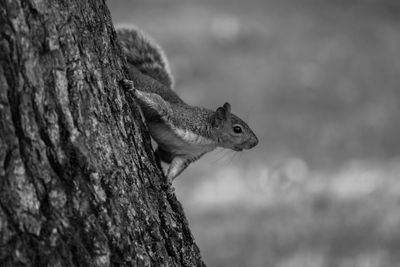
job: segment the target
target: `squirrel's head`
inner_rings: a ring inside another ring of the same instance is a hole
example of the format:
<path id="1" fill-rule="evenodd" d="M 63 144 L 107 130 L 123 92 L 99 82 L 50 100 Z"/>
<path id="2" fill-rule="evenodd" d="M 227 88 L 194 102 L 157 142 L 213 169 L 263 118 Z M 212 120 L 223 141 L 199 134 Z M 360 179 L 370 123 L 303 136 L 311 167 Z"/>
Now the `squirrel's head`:
<path id="1" fill-rule="evenodd" d="M 231 113 L 231 107 L 229 103 L 225 103 L 223 106 L 218 108 L 212 118 L 212 124 L 213 128 L 217 135 L 219 146 L 237 151 L 241 151 L 244 149 L 250 149 L 258 144 L 258 140 L 256 136 L 253 132 L 248 125 L 235 115 Z"/>

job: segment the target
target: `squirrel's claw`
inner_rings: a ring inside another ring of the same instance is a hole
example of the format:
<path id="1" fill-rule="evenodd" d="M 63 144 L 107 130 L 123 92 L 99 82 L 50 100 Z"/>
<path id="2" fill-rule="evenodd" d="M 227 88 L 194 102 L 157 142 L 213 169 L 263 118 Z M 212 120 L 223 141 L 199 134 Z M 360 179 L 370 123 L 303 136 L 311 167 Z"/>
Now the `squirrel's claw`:
<path id="1" fill-rule="evenodd" d="M 120 81 L 122 82 L 120 82 L 124 89 L 129 90 L 127 91 L 137 90 L 134 87 L 134 82 L 132 80 L 124 79 L 122 80 Z"/>

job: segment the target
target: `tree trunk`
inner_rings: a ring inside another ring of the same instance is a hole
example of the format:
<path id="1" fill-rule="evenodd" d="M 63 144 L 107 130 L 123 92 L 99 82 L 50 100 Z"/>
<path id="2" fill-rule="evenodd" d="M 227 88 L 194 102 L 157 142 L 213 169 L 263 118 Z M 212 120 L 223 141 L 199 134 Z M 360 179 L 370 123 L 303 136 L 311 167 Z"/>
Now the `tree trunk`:
<path id="1" fill-rule="evenodd" d="M 0 217 L 0 266 L 203 266 L 199 251 L 193 239 L 181 206 L 164 179 L 159 165 L 155 164 L 149 136 L 137 104 L 118 86 L 118 81 L 126 77 L 127 72 L 109 12 L 104 1 L 94 0 L 0 0 Z"/>

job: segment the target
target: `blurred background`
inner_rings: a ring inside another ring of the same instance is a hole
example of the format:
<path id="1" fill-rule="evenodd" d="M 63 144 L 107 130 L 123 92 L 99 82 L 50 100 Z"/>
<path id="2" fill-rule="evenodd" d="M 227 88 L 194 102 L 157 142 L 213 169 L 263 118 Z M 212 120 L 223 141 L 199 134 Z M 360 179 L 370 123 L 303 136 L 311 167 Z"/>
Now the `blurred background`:
<path id="1" fill-rule="evenodd" d="M 167 52 L 176 81 L 176 91 L 188 103 L 215 109 L 226 101 L 231 103 L 233 112 L 248 122 L 258 136 L 261 143 L 254 149 L 238 153 L 224 150 L 216 150 L 190 166 L 174 183 L 177 195 L 184 208 L 197 243 L 208 266 L 333 267 L 386 267 L 400 266 L 400 87 L 400 2 L 396 0 L 253 0 L 239 1 L 217 0 L 144 0 L 140 1 L 114 0 L 108 2 L 115 25 L 137 25 L 154 37 Z"/>

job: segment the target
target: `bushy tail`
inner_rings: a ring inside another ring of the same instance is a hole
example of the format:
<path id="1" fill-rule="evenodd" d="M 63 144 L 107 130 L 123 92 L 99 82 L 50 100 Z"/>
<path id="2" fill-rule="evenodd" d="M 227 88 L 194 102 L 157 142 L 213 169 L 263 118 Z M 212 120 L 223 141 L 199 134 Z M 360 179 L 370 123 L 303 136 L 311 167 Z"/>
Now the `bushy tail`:
<path id="1" fill-rule="evenodd" d="M 130 28 L 121 28 L 117 30 L 118 37 L 126 57 L 127 62 L 132 65 L 144 74 L 149 76 L 172 89 L 174 82 L 171 73 L 168 61 L 161 47 L 150 37 L 137 28 L 132 27 Z"/>

